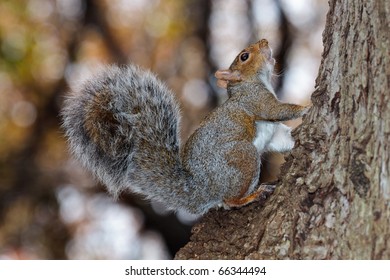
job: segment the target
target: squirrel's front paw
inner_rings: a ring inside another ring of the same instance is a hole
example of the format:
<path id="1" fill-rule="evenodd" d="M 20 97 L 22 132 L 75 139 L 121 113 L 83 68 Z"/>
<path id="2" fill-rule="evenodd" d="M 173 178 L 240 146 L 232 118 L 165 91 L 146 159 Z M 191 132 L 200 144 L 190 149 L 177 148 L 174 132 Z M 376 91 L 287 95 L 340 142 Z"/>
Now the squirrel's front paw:
<path id="1" fill-rule="evenodd" d="M 307 114 L 311 108 L 312 106 L 313 105 L 308 105 L 303 107 L 305 108 L 302 110 L 302 116 Z"/>

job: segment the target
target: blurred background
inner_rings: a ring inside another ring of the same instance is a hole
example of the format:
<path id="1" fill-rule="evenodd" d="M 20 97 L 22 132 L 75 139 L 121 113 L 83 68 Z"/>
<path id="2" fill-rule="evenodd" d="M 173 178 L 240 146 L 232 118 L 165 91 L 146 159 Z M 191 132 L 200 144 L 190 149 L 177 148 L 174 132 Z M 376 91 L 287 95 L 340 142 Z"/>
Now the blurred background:
<path id="1" fill-rule="evenodd" d="M 237 53 L 249 44 L 266 37 L 269 41 L 277 61 L 274 84 L 279 96 L 282 100 L 300 104 L 309 104 L 319 66 L 322 49 L 321 35 L 324 28 L 328 1 L 304 0 L 183 0 L 0 0 L 0 259 L 170 259 L 189 239 L 191 226 L 197 219 L 180 212 L 175 214 L 166 211 L 163 206 L 147 202 L 131 194 L 122 195 L 117 202 L 107 195 L 104 189 L 70 157 L 60 125 L 59 113 L 64 96 L 69 89 L 92 73 L 99 65 L 136 63 L 155 72 L 178 96 L 183 110 L 182 137 L 184 142 L 206 114 L 226 99 L 226 91 L 217 88 L 213 74 L 217 69 L 228 68 Z M 284 156 L 270 155 L 264 157 L 262 181 L 275 179 Z M 288 124 L 295 127 L 299 120 Z"/>

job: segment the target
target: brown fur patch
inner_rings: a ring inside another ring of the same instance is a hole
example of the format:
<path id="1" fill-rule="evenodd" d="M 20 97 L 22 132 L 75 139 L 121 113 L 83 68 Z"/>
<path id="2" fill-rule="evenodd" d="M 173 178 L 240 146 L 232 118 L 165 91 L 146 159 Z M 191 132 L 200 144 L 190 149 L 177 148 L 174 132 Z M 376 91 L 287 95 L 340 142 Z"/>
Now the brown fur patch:
<path id="1" fill-rule="evenodd" d="M 244 136 L 239 140 L 243 140 L 252 141 L 255 137 L 256 132 L 255 121 L 255 117 L 241 112 L 235 112 L 229 117 L 235 122 L 244 129 L 243 133 L 240 135 Z"/>
<path id="2" fill-rule="evenodd" d="M 255 176 L 258 172 L 259 164 L 257 158 L 256 152 L 254 147 L 253 147 L 248 143 L 238 143 L 230 152 L 226 153 L 226 157 L 229 165 L 233 167 L 240 172 L 240 176 L 241 182 L 241 186 L 239 189 L 237 194 L 234 199 L 239 198 L 245 195 L 253 181 Z"/>
<path id="3" fill-rule="evenodd" d="M 84 126 L 87 133 L 93 142 L 106 152 L 110 152 L 109 148 L 112 140 L 117 132 L 117 128 L 119 123 L 115 118 L 112 112 L 107 108 L 107 104 L 111 101 L 111 96 L 104 93 L 97 93 L 94 97 L 93 102 L 88 103 L 87 107 L 84 109 L 88 112 L 84 115 L 86 116 L 84 123 Z"/>

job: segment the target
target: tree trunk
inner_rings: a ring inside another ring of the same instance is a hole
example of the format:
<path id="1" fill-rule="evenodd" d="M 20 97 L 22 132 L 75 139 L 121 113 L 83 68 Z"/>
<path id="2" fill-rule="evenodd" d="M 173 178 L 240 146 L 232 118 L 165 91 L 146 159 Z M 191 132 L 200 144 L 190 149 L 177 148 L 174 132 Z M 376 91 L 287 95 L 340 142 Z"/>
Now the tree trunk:
<path id="1" fill-rule="evenodd" d="M 191 241 L 177 253 L 176 259 L 390 259 L 390 57 L 390 1 L 380 0 L 339 1 L 331 0 L 323 37 L 324 49 L 315 91 L 312 95 L 313 106 L 300 127 L 293 132 L 297 144 L 282 166 L 281 181 L 272 197 L 262 206 L 257 204 L 231 211 L 215 210 L 205 215 L 193 229 Z"/>

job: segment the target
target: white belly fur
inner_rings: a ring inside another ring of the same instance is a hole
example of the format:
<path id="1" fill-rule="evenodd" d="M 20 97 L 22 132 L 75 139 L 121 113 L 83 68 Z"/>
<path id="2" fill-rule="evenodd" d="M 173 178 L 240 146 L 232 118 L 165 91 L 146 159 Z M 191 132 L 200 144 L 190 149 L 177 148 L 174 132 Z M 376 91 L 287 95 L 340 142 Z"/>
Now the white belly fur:
<path id="1" fill-rule="evenodd" d="M 290 151 L 294 146 L 294 141 L 291 135 L 291 129 L 284 124 L 272 122 L 261 121 L 256 123 L 256 136 L 253 143 L 259 153 L 268 152 L 266 151 L 283 152 Z"/>

